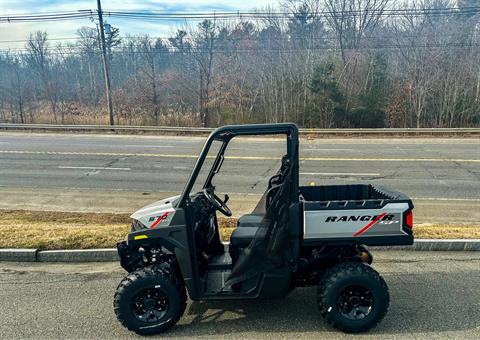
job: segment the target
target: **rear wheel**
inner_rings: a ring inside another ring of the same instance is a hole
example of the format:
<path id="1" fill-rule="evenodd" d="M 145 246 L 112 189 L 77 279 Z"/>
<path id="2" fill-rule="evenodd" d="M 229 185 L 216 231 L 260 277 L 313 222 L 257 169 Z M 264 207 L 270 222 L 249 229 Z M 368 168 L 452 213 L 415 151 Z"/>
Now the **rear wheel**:
<path id="1" fill-rule="evenodd" d="M 186 305 L 186 292 L 183 283 L 174 273 L 169 270 L 153 266 L 135 270 L 123 279 L 117 288 L 114 298 L 114 307 L 115 313 L 118 319 L 126 328 L 139 334 L 155 334 L 163 332 L 170 328 L 178 321 L 185 311 Z"/>
<path id="2" fill-rule="evenodd" d="M 346 262 L 333 267 L 326 271 L 319 283 L 317 294 L 318 305 L 322 316 L 326 321 L 342 331 L 354 333 L 366 331 L 374 327 L 385 315 L 388 309 L 389 303 L 389 294 L 387 285 L 381 276 L 371 267 L 363 263 L 350 262 Z"/>

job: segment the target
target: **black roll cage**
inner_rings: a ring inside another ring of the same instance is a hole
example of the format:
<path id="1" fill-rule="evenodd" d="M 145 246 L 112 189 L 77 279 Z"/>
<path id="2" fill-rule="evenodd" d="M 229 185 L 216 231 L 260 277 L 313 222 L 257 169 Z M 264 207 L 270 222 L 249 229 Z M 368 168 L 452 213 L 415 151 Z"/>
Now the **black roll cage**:
<path id="1" fill-rule="evenodd" d="M 237 136 L 271 135 L 280 134 L 285 134 L 287 137 L 287 157 L 291 160 L 293 165 L 292 172 L 293 193 L 298 193 L 299 178 L 298 169 L 298 148 L 299 143 L 298 138 L 298 127 L 293 123 L 280 123 L 276 124 L 262 124 L 234 125 L 224 126 L 217 129 L 212 132 L 207 139 L 199 156 L 196 162 L 192 172 L 177 203 L 177 208 L 184 208 L 193 186 L 203 165 L 214 140 L 221 141 L 222 144 L 210 171 L 203 188 L 209 187 L 214 176 L 219 163 L 223 161 L 223 155 L 231 139 Z M 294 202 L 299 199 L 297 194 L 292 197 Z"/>

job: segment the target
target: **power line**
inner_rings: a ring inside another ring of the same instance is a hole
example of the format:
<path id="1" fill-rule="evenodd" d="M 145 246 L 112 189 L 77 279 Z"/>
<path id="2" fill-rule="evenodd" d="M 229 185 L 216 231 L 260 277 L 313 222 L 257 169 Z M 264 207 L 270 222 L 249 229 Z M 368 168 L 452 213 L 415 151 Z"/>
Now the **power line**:
<path id="1" fill-rule="evenodd" d="M 70 18 L 89 17 L 100 14 L 109 15 L 128 15 L 134 17 L 140 18 L 146 15 L 167 18 L 181 18 L 185 19 L 188 15 L 192 18 L 205 18 L 210 15 L 216 19 L 222 16 L 225 18 L 245 18 L 246 15 L 256 16 L 267 15 L 284 15 L 291 19 L 293 15 L 300 14 L 295 12 L 274 12 L 270 13 L 264 12 L 216 12 L 182 13 L 178 12 L 164 13 L 157 13 L 158 11 L 145 12 L 125 11 L 120 10 L 112 11 L 108 11 L 79 10 L 79 11 L 51 12 L 36 14 L 25 14 L 19 15 L 14 19 L 23 20 L 63 20 L 63 18 Z M 465 14 L 480 13 L 480 7 L 469 7 L 465 8 L 451 7 L 453 8 L 435 9 L 395 9 L 379 11 L 378 15 L 389 15 L 401 13 L 420 14 L 430 13 L 441 14 L 449 13 L 457 15 L 461 13 Z M 389 35 L 367 36 L 362 37 L 362 41 L 367 42 L 371 39 L 375 41 L 389 39 L 416 39 L 425 38 L 430 39 L 438 34 L 434 32 L 430 35 Z M 68 46 L 69 51 L 59 50 L 62 46 L 57 47 L 50 47 L 46 49 L 51 54 L 65 54 L 81 53 L 85 51 L 79 45 L 78 47 Z M 244 41 L 262 42 L 264 39 L 254 36 L 252 37 L 228 37 L 221 42 L 226 43 Z M 308 41 L 335 42 L 337 38 L 333 35 L 323 36 L 307 37 Z M 146 38 L 153 40 L 160 39 L 165 41 L 172 37 L 122 36 L 118 38 L 129 40 L 142 40 Z M 291 43 L 288 37 L 292 38 L 296 37 L 287 32 L 283 32 L 287 34 L 284 39 L 269 41 L 275 44 Z M 47 39 L 50 41 L 62 41 L 83 39 L 83 37 L 61 37 Z M 408 45 L 408 47 L 425 48 L 444 48 L 448 44 L 443 44 L 436 46 L 430 45 L 423 47 L 419 45 Z M 16 52 L 23 53 L 28 51 L 24 49 L 19 48 L 15 49 L 0 50 L 1 53 L 7 53 Z M 441 34 L 442 39 L 449 38 L 463 38 L 463 34 Z M 0 43 L 14 43 L 29 42 L 30 38 L 23 40 L 6 40 L 0 41 Z M 397 48 L 383 45 L 372 47 L 373 46 L 356 48 L 382 49 Z M 177 53 L 178 51 L 166 45 L 169 53 Z M 13 20 L 12 17 L 0 17 L 0 22 L 7 20 Z M 353 13 L 358 14 L 361 12 L 349 10 L 341 13 Z M 323 11 L 315 14 L 331 14 L 334 12 Z M 248 50 L 248 54 L 253 51 L 261 51 L 262 48 Z M 309 50 L 322 49 L 318 47 L 309 48 Z M 214 53 L 227 53 L 227 52 L 219 50 Z M 196 48 L 192 46 L 191 50 L 196 52 Z M 139 50 L 134 53 L 144 53 Z M 148 52 L 151 53 L 159 53 L 159 51 Z M 330 46 L 325 49 L 332 49 Z M 96 39 L 94 36 L 90 39 Z M 280 51 L 286 51 L 285 48 Z M 235 51 L 239 52 L 238 48 Z"/>
<path id="2" fill-rule="evenodd" d="M 128 19 L 161 20 L 200 20 L 213 19 L 217 20 L 260 19 L 286 19 L 290 20 L 295 17 L 307 16 L 309 20 L 323 17 L 344 18 L 368 14 L 369 16 L 388 17 L 405 17 L 433 15 L 435 16 L 462 15 L 475 15 L 480 13 L 480 7 L 450 7 L 448 8 L 401 9 L 372 9 L 333 11 L 324 10 L 311 13 L 270 11 L 272 12 L 260 11 L 243 11 L 221 12 L 160 12 L 155 10 L 143 11 L 133 11 L 111 10 L 102 11 L 103 16 Z M 85 10 L 32 14 L 12 15 L 0 17 L 0 23 L 69 20 L 74 20 L 93 17 L 92 16 L 98 14 L 96 10 L 87 9 Z"/>
<path id="3" fill-rule="evenodd" d="M 61 14 L 65 14 L 75 12 L 77 11 L 68 10 L 64 10 L 66 11 L 51 11 L 31 12 L 13 13 L 9 13 L 8 16 L 15 16 L 34 15 L 46 15 Z"/>
<path id="4" fill-rule="evenodd" d="M 431 39 L 438 35 L 434 32 L 432 35 L 426 34 L 404 35 L 405 34 L 391 35 L 365 36 L 361 38 L 361 42 L 368 44 L 374 42 L 384 41 L 391 40 L 399 41 L 407 39 L 415 39 L 418 41 L 422 39 Z M 237 43 L 243 41 L 260 44 L 265 43 L 265 39 L 260 38 L 257 36 L 249 37 L 228 37 L 223 40 L 216 41 L 223 43 Z M 141 42 L 145 40 L 153 42 L 159 39 L 164 40 L 170 39 L 170 37 L 127 36 L 122 36 L 118 39 L 125 39 L 127 44 L 130 41 Z M 327 36 L 308 37 L 307 40 L 310 43 L 336 43 L 338 39 L 333 33 Z M 49 46 L 44 48 L 45 51 L 56 51 L 67 48 L 71 51 L 85 51 L 84 47 L 78 44 L 74 45 L 63 45 Z M 446 43 L 442 44 L 437 43 L 438 46 L 443 46 L 446 44 L 451 44 L 452 40 L 458 41 L 466 36 L 461 33 L 453 34 L 442 34 L 438 36 Z M 291 38 L 293 37 L 287 34 L 279 39 L 268 39 L 269 44 L 291 44 L 297 42 Z M 14 48 L 3 49 L 3 51 L 26 51 L 27 49 L 23 47 L 18 47 Z M 196 49 L 193 40 L 189 38 L 183 41 L 188 44 L 191 49 Z M 164 45 L 158 48 L 175 50 L 175 47 L 168 45 Z M 112 50 L 127 48 L 125 44 L 113 47 Z M 31 40 L 16 40 L 19 42 L 28 42 Z M 224 45 L 228 48 L 232 48 L 232 45 Z M 138 50 L 139 45 L 132 45 Z M 418 46 L 418 44 L 410 44 L 410 46 Z M 90 38 L 94 40 L 99 38 Z M 5 42 L 0 40 L 0 43 Z M 76 37 L 79 39 L 82 37 Z"/>
<path id="5" fill-rule="evenodd" d="M 353 10 L 335 11 L 318 11 L 314 13 L 309 12 L 305 13 L 301 12 L 263 12 L 259 11 L 239 12 L 222 12 L 182 13 L 175 12 L 165 13 L 158 13 L 151 11 L 129 11 L 107 10 L 105 13 L 106 16 L 113 16 L 132 17 L 145 18 L 149 17 L 171 19 L 208 19 L 213 18 L 217 19 L 228 18 L 286 18 L 290 19 L 294 16 L 310 16 L 311 18 L 325 16 L 353 16 L 366 14 L 367 13 L 372 16 L 386 16 L 425 15 L 429 14 L 438 15 L 463 14 L 476 14 L 480 13 L 480 7 L 452 7 L 441 9 L 428 8 L 422 9 L 382 9 Z"/>
<path id="6" fill-rule="evenodd" d="M 369 40 L 396 39 L 400 38 L 405 39 L 410 39 L 429 38 L 438 35 L 442 38 L 460 38 L 464 37 L 464 33 L 449 33 L 445 34 L 436 32 L 432 32 L 432 35 L 424 34 L 404 35 L 380 34 L 376 36 L 362 36 L 361 40 Z M 128 41 L 132 40 L 135 41 L 143 41 L 147 38 L 149 41 L 162 40 L 168 40 L 175 37 L 173 36 L 168 37 L 166 36 L 157 36 L 141 35 L 137 36 L 123 35 L 116 38 Z M 247 37 L 234 37 L 228 36 L 221 42 L 239 42 L 243 41 L 254 42 L 263 40 L 256 35 L 252 35 Z M 310 41 L 324 41 L 335 40 L 338 38 L 333 34 L 326 36 L 319 36 L 307 37 L 306 39 Z M 60 41 L 81 40 L 85 37 L 75 36 L 73 37 L 66 37 L 48 38 L 47 41 Z M 284 38 L 279 40 L 269 40 L 273 42 L 288 42 L 287 38 L 298 37 L 290 32 L 283 32 L 286 34 Z M 26 43 L 30 41 L 30 39 L 22 39 L 18 40 L 0 40 L 0 43 Z M 88 40 L 97 40 L 97 37 L 87 37 Z M 57 49 L 57 47 L 48 47 L 51 49 Z"/>
<path id="7" fill-rule="evenodd" d="M 122 15 L 143 15 L 147 16 L 151 15 L 156 16 L 180 18 L 199 17 L 220 17 L 227 16 L 231 17 L 264 15 L 277 16 L 307 15 L 312 16 L 325 14 L 334 15 L 340 12 L 343 14 L 363 14 L 367 12 L 372 15 L 408 14 L 427 14 L 432 13 L 436 14 L 469 13 L 480 11 L 480 6 L 472 6 L 470 7 L 456 7 L 434 8 L 419 8 L 375 9 L 366 9 L 352 10 L 334 11 L 324 10 L 313 12 L 279 11 L 260 11 L 256 10 L 246 11 L 216 11 L 202 12 L 180 11 L 172 11 L 149 9 L 150 10 L 137 11 L 117 9 L 107 9 L 102 11 L 103 15 L 111 15 L 115 14 Z M 9 18 L 38 15 L 39 17 L 46 16 L 81 14 L 96 15 L 97 9 L 81 9 L 76 11 L 50 12 L 25 13 L 8 15 Z"/>
<path id="8" fill-rule="evenodd" d="M 392 50 L 405 48 L 414 49 L 442 49 L 446 51 L 452 50 L 467 49 L 473 47 L 479 47 L 480 43 L 471 44 L 467 43 L 463 44 L 444 44 L 446 45 L 435 44 L 397 45 L 367 46 L 352 48 L 345 48 L 344 50 L 350 51 L 377 50 Z M 268 48 L 248 49 L 237 49 L 223 50 L 221 49 L 213 50 L 212 53 L 221 54 L 249 53 L 275 53 L 279 52 L 284 53 L 296 53 L 310 51 L 333 51 L 339 49 L 336 47 L 325 46 L 323 47 L 307 48 L 297 49 L 299 48 L 275 49 Z M 209 49 L 192 48 L 184 51 L 178 50 L 142 51 L 136 50 L 132 51 L 125 49 L 114 49 L 112 52 L 119 54 L 150 54 L 169 55 L 193 53 L 210 53 Z M 52 55 L 77 55 L 82 54 L 75 51 L 70 50 L 68 51 L 62 51 L 48 52 Z M 14 51 L 18 54 L 29 52 L 27 49 Z M 0 50 L 0 54 L 12 52 L 11 50 Z M 101 51 L 90 51 L 90 53 L 101 55 Z"/>
<path id="9" fill-rule="evenodd" d="M 49 38 L 46 40 L 50 41 L 62 41 L 75 40 L 82 39 L 82 37 L 81 37 L 75 36 L 77 37 L 67 37 Z M 28 42 L 31 40 L 29 39 L 21 39 L 19 40 L 0 40 L 0 43 L 15 43 Z"/>
<path id="10" fill-rule="evenodd" d="M 70 12 L 51 14 L 22 15 L 12 16 L 4 16 L 0 17 L 0 23 L 30 22 L 43 21 L 55 21 L 72 20 L 76 20 L 80 19 L 89 18 L 95 13 L 91 11 L 85 12 L 81 12 L 75 11 L 77 12 Z"/>

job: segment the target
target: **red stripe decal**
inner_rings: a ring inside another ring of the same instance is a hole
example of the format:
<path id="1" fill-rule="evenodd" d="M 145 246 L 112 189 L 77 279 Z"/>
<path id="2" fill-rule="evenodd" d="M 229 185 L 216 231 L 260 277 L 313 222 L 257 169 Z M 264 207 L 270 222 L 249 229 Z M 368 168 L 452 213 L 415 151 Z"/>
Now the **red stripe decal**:
<path id="1" fill-rule="evenodd" d="M 150 227 L 150 229 L 155 227 L 164 219 L 168 216 L 170 212 L 166 212 L 156 220 Z"/>
<path id="2" fill-rule="evenodd" d="M 374 225 L 382 218 L 388 213 L 383 213 L 376 218 L 370 222 L 360 230 L 353 235 L 354 237 L 358 236 L 362 234 L 372 227 Z"/>

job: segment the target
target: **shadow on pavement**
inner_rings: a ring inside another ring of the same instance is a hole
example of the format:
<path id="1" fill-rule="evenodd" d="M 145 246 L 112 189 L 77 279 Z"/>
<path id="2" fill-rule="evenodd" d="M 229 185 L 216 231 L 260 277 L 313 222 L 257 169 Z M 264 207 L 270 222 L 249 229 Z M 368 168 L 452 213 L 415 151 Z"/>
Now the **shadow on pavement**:
<path id="1" fill-rule="evenodd" d="M 480 270 L 459 274 L 434 273 L 401 275 L 384 275 L 391 292 L 391 305 L 386 317 L 369 335 L 393 335 L 453 331 L 465 331 L 480 329 L 480 313 L 478 307 L 480 303 L 480 293 L 477 286 L 480 281 Z M 239 333 L 261 336 L 261 333 L 294 333 L 328 331 L 335 331 L 321 319 L 316 306 L 316 288 L 299 288 L 283 299 L 278 300 L 248 301 L 221 301 L 193 302 L 187 309 L 182 322 L 169 333 L 170 336 L 180 336 L 184 331 L 198 336 L 212 334 L 228 336 Z"/>

